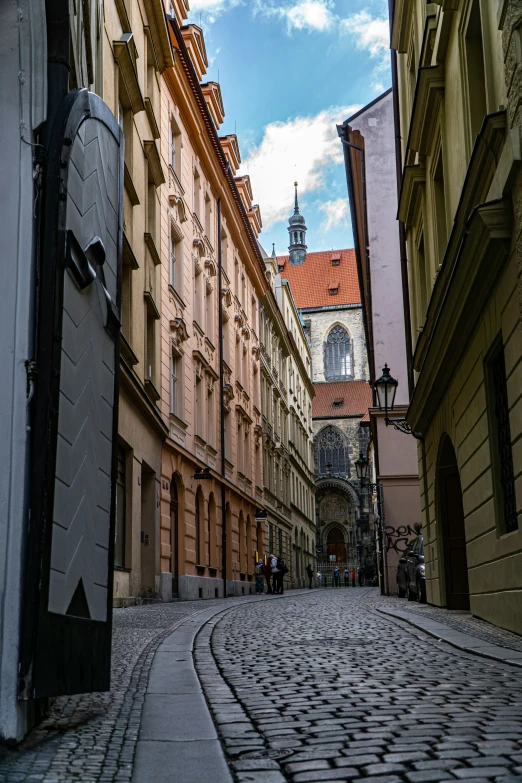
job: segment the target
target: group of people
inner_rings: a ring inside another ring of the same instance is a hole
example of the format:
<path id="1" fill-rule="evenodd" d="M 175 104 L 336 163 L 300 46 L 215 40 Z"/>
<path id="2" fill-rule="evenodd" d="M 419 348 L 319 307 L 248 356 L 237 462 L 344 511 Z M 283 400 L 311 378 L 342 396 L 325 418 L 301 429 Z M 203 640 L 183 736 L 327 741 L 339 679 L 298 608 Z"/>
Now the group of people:
<path id="1" fill-rule="evenodd" d="M 267 587 L 267 594 L 284 594 L 284 577 L 288 572 L 288 568 L 283 559 L 272 554 L 270 554 L 265 564 L 260 558 L 255 567 L 255 581 L 256 593 L 264 594 L 265 579 Z"/>
<path id="2" fill-rule="evenodd" d="M 262 559 L 258 560 L 255 567 L 255 582 L 256 594 L 263 594 L 266 580 L 267 594 L 284 594 L 284 577 L 289 570 L 283 559 L 271 553 L 266 560 L 266 564 Z M 344 582 L 344 586 L 348 587 L 351 581 L 352 587 L 356 587 L 356 578 L 357 578 L 359 586 L 363 585 L 364 574 L 362 568 L 357 568 L 357 574 L 355 568 L 350 569 L 346 568 L 343 573 Z M 314 570 L 309 563 L 306 569 L 308 580 L 308 587 L 312 590 L 313 584 Z M 333 573 L 333 587 L 340 587 L 340 572 L 338 567 L 335 567 Z M 317 586 L 321 587 L 323 583 L 323 575 L 318 571 L 316 575 Z"/>
<path id="3" fill-rule="evenodd" d="M 351 580 L 352 587 L 356 587 L 356 577 L 358 582 L 359 586 L 363 586 L 363 580 L 364 576 L 362 568 L 357 568 L 357 575 L 354 567 L 351 571 L 346 567 L 343 573 L 344 586 L 348 587 Z M 340 587 L 340 572 L 338 567 L 335 567 L 333 571 L 333 587 Z M 323 585 L 323 575 L 319 572 L 317 572 L 317 583 L 319 587 Z M 325 578 L 325 586 L 327 584 Z"/>

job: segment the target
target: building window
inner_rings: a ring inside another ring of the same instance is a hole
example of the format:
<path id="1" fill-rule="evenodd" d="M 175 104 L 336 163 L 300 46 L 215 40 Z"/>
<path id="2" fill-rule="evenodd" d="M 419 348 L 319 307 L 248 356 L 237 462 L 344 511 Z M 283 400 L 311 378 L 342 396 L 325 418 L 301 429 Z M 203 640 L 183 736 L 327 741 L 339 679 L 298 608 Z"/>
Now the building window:
<path id="1" fill-rule="evenodd" d="M 213 388 L 209 386 L 207 396 L 207 441 L 213 448 L 215 444 L 215 422 L 214 399 Z"/>
<path id="2" fill-rule="evenodd" d="M 181 401 L 180 388 L 182 376 L 181 367 L 181 358 L 173 350 L 171 358 L 171 413 L 181 418 Z"/>
<path id="3" fill-rule="evenodd" d="M 484 53 L 480 4 L 480 0 L 473 0 L 465 36 L 465 43 L 467 78 L 468 106 L 472 145 L 480 130 L 484 117 L 487 112 L 486 103 Z"/>
<path id="4" fill-rule="evenodd" d="M 146 322 L 146 378 L 154 383 L 155 373 L 155 326 L 156 316 L 146 304 L 145 308 Z"/>
<path id="5" fill-rule="evenodd" d="M 207 284 L 205 292 L 205 329 L 206 335 L 210 342 L 214 344 L 214 305 L 213 290 L 211 286 Z"/>
<path id="6" fill-rule="evenodd" d="M 328 380 L 348 378 L 352 376 L 351 342 L 347 330 L 339 325 L 335 325 L 329 334 L 325 346 L 325 375 Z"/>
<path id="7" fill-rule="evenodd" d="M 179 274 L 179 262 L 178 260 L 180 243 L 176 241 L 174 235 L 171 235 L 170 242 L 170 284 L 175 290 L 180 285 Z"/>
<path id="8" fill-rule="evenodd" d="M 314 456 L 315 460 L 315 470 L 316 474 L 321 475 L 331 472 L 335 474 L 350 475 L 349 457 L 349 448 L 345 436 L 337 427 L 327 426 L 318 434 L 315 440 Z"/>
<path id="9" fill-rule="evenodd" d="M 195 387 L 195 434 L 204 440 L 203 425 L 203 417 L 202 408 L 203 404 L 202 393 L 202 380 L 196 376 Z"/>
<path id="10" fill-rule="evenodd" d="M 487 389 L 489 426 L 492 434 L 490 441 L 492 453 L 492 466 L 495 491 L 495 499 L 498 529 L 501 534 L 508 533 L 518 529 L 517 511 L 511 438 L 504 347 L 500 338 L 487 362 Z"/>
<path id="11" fill-rule="evenodd" d="M 121 292 L 121 327 L 122 335 L 130 345 L 131 340 L 131 319 L 132 297 L 132 266 L 124 257 L 122 265 Z"/>
<path id="12" fill-rule="evenodd" d="M 211 200 L 207 193 L 205 196 L 205 233 L 210 243 L 212 244 L 212 238 L 213 234 L 212 229 L 212 217 Z"/>
<path id="13" fill-rule="evenodd" d="M 199 172 L 195 169 L 193 180 L 193 205 L 194 213 L 199 220 L 200 214 L 200 177 Z"/>
<path id="14" fill-rule="evenodd" d="M 170 158 L 169 160 L 171 167 L 178 177 L 179 179 L 181 168 L 181 135 L 178 128 L 175 123 L 173 118 L 171 119 L 170 136 Z"/>
<path id="15" fill-rule="evenodd" d="M 126 508 L 126 453 L 124 448 L 120 445 L 117 446 L 117 471 L 116 496 L 115 544 L 114 557 L 114 565 L 122 568 L 125 567 L 125 530 Z"/>
<path id="16" fill-rule="evenodd" d="M 203 325 L 202 314 L 202 301 L 203 293 L 204 277 L 201 271 L 196 268 L 194 270 L 194 320 L 201 326 Z"/>
<path id="17" fill-rule="evenodd" d="M 446 248 L 447 240 L 446 205 L 445 195 L 444 168 L 442 154 L 442 148 L 437 159 L 437 164 L 434 171 L 433 184 L 437 245 L 438 253 L 438 263 L 442 264 Z"/>

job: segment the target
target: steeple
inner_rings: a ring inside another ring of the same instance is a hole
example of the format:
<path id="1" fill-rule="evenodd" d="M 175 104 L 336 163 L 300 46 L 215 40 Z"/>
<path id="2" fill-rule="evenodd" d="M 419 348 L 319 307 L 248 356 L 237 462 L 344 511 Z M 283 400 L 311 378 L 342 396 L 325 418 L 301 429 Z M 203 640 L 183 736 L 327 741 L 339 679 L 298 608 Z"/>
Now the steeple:
<path id="1" fill-rule="evenodd" d="M 276 258 L 275 245 L 275 243 L 273 243 L 273 247 L 271 256 L 272 258 Z"/>
<path id="2" fill-rule="evenodd" d="M 299 213 L 298 196 L 297 188 L 299 183 L 294 182 L 295 192 L 295 198 L 294 213 L 289 219 L 289 224 L 288 228 L 289 234 L 289 256 L 290 264 L 295 265 L 300 265 L 305 261 L 307 248 L 306 241 L 306 226 L 304 217 Z"/>

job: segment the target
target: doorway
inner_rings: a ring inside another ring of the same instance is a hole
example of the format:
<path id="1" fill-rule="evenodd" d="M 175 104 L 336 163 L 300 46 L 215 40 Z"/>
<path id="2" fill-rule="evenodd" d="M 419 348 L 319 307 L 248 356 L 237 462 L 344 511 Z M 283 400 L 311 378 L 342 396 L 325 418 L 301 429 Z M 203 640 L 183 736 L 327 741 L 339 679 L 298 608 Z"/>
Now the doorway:
<path id="1" fill-rule="evenodd" d="M 335 562 L 346 562 L 346 546 L 343 533 L 338 527 L 334 527 L 329 531 L 327 539 L 327 547 L 328 561 L 333 556 L 335 556 Z"/>
<path id="2" fill-rule="evenodd" d="M 170 504 L 171 526 L 171 562 L 172 584 L 172 591 L 173 597 L 178 595 L 178 582 L 179 564 L 178 560 L 179 544 L 179 508 L 178 491 L 175 477 L 172 475 L 171 484 L 171 500 Z"/>
<path id="3" fill-rule="evenodd" d="M 460 610 L 470 609 L 465 527 L 461 484 L 455 453 L 451 439 L 445 435 L 440 452 L 437 473 L 438 497 L 438 508 L 440 520 L 446 601 L 447 609 Z"/>

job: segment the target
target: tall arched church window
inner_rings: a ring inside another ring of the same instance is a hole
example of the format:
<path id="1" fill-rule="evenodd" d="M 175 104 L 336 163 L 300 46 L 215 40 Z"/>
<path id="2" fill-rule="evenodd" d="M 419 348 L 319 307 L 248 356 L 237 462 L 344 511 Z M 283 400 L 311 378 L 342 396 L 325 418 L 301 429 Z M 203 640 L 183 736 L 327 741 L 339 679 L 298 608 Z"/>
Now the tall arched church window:
<path id="1" fill-rule="evenodd" d="M 353 377 L 351 343 L 349 335 L 346 329 L 340 325 L 336 325 L 331 330 L 328 335 L 325 345 L 325 375 L 328 380 L 339 379 L 343 379 Z"/>
<path id="2" fill-rule="evenodd" d="M 330 471 L 335 474 L 350 475 L 349 450 L 346 438 L 338 428 L 331 426 L 326 426 L 317 436 L 314 443 L 314 457 L 316 474 L 323 475 Z"/>

